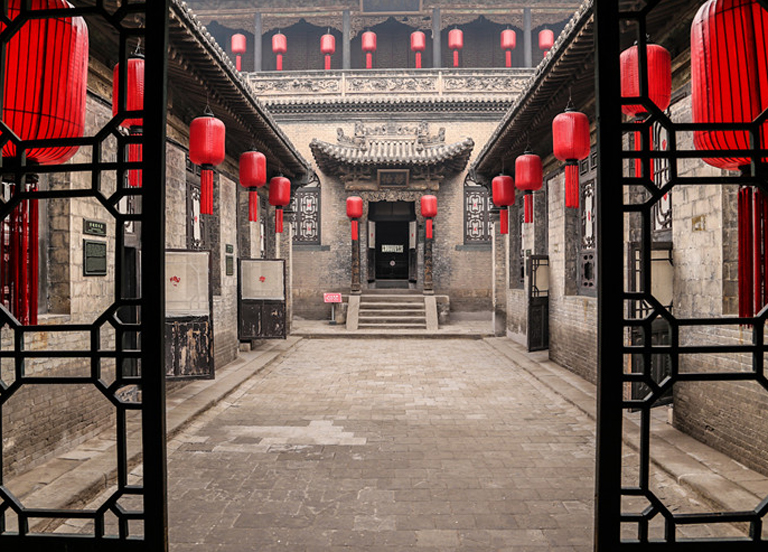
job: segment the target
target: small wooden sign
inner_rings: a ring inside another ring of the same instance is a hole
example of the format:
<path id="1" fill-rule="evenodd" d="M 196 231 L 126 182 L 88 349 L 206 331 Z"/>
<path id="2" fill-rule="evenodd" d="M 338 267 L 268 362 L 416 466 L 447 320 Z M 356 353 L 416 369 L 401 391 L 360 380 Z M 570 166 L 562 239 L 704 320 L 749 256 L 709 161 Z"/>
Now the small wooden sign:
<path id="1" fill-rule="evenodd" d="M 323 295 L 324 299 L 324 303 L 341 303 L 342 301 L 342 294 L 340 293 L 324 293 Z"/>
<path id="2" fill-rule="evenodd" d="M 106 242 L 90 240 L 83 240 L 83 272 L 84 276 L 103 276 L 107 274 L 107 246 Z"/>
<path id="3" fill-rule="evenodd" d="M 84 219 L 83 222 L 83 233 L 87 235 L 102 236 L 107 236 L 107 224 L 104 222 L 92 220 Z"/>

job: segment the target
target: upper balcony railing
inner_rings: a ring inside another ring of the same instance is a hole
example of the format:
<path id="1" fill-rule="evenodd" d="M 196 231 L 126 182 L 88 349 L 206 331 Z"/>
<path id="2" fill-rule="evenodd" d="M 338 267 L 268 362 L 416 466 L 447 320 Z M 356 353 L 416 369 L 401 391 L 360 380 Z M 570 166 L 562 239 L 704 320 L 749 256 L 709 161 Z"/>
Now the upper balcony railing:
<path id="1" fill-rule="evenodd" d="M 523 89 L 526 83 L 534 73 L 534 69 L 518 68 L 480 69 L 386 69 L 248 73 L 247 78 L 257 96 L 266 103 L 279 103 L 283 100 L 312 102 L 323 101 L 382 100 L 397 97 L 425 100 L 442 101 L 465 99 L 496 101 L 512 101 Z"/>

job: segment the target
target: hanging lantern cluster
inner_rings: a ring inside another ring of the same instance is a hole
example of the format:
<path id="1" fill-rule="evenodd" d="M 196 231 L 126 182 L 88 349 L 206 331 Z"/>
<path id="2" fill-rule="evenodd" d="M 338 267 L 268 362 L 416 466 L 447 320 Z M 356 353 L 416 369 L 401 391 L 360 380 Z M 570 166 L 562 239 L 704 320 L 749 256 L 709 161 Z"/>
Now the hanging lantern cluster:
<path id="1" fill-rule="evenodd" d="M 275 218 L 275 233 L 283 233 L 283 208 L 290 204 L 291 188 L 291 184 L 288 178 L 281 176 L 271 178 L 269 185 L 269 204 L 276 207 Z"/>
<path id="2" fill-rule="evenodd" d="M 223 162 L 225 158 L 225 136 L 226 130 L 222 121 L 213 116 L 208 110 L 204 115 L 193 120 L 190 125 L 190 140 L 189 157 L 191 162 L 201 166 L 201 189 L 200 210 L 201 214 L 213 214 L 213 168 Z"/>
<path id="3" fill-rule="evenodd" d="M 239 33 L 232 35 L 231 40 L 231 48 L 232 52 L 236 55 L 236 67 L 237 71 L 241 71 L 242 69 L 241 55 L 247 51 L 247 41 L 245 35 Z"/>
<path id="4" fill-rule="evenodd" d="M 463 48 L 464 43 L 463 36 L 463 32 L 459 29 L 451 29 L 448 34 L 448 45 L 449 49 L 453 51 L 453 67 L 459 67 L 459 53 Z"/>
<path id="5" fill-rule="evenodd" d="M 541 189 L 543 182 L 543 170 L 541 158 L 537 155 L 527 150 L 523 155 L 518 156 L 515 161 L 515 183 L 517 188 L 524 192 L 524 223 L 533 223 L 533 210 L 534 206 L 532 192 Z"/>
<path id="6" fill-rule="evenodd" d="M 424 32 L 420 31 L 413 31 L 410 36 L 410 45 L 411 49 L 415 54 L 415 68 L 422 68 L 422 53 L 426 48 L 426 37 Z"/>
<path id="7" fill-rule="evenodd" d="M 254 222 L 258 222 L 258 206 L 259 202 L 258 193 L 258 189 L 266 184 L 267 180 L 267 175 L 266 158 L 263 153 L 253 150 L 244 152 L 240 157 L 239 164 L 239 178 L 241 186 L 248 190 L 249 202 L 249 221 Z"/>
<path id="8" fill-rule="evenodd" d="M 88 29 L 82 17 L 58 17 L 28 20 L 8 39 L 5 48 L 2 122 L 21 140 L 58 139 L 78 138 L 84 135 L 89 44 Z M 36 199 L 22 200 L 0 227 L 0 299 L 22 325 L 37 325 L 39 266 L 38 203 Z M 70 159 L 77 152 L 78 146 L 40 147 L 25 149 L 27 165 L 58 165 Z M 64 0 L 31 0 L 28 10 L 66 10 L 74 7 Z M 2 147 L 3 164 L 13 165 L 22 153 L 11 140 Z M 12 193 L 37 190 L 36 178 L 28 174 L 26 183 L 14 182 Z M 23 2 L 19 0 L 10 0 L 7 5 L 8 20 L 12 21 L 19 15 Z M 43 56 L 37 52 L 57 54 Z"/>
<path id="9" fill-rule="evenodd" d="M 366 69 L 371 69 L 373 65 L 373 54 L 377 48 L 377 36 L 375 32 L 371 31 L 367 31 L 362 34 L 361 41 L 361 46 L 366 58 Z"/>
<path id="10" fill-rule="evenodd" d="M 538 38 L 539 44 L 539 49 L 542 50 L 544 58 L 548 55 L 549 50 L 553 47 L 554 43 L 554 34 L 552 30 L 548 29 L 544 29 L 539 32 Z"/>
<path id="11" fill-rule="evenodd" d="M 276 71 L 283 71 L 283 56 L 287 51 L 287 37 L 279 31 L 272 36 L 272 50 L 276 57 Z"/>
<path id="12" fill-rule="evenodd" d="M 351 236 L 353 241 L 357 241 L 359 238 L 359 231 L 358 220 L 363 216 L 363 201 L 361 197 L 357 196 L 352 196 L 346 199 L 346 207 L 347 215 L 351 220 Z"/>
<path id="13" fill-rule="evenodd" d="M 730 123 L 748 123 L 754 121 L 768 106 L 768 14 L 758 1 L 750 0 L 709 0 L 702 5 L 693 21 L 691 31 L 691 74 L 693 122 L 705 124 Z M 738 288 L 740 317 L 751 317 L 762 309 L 768 299 L 768 198 L 758 188 L 744 186 L 738 192 Z M 750 132 L 743 130 L 703 130 L 694 132 L 694 145 L 697 150 L 704 151 L 751 149 L 752 143 Z M 747 156 L 723 156 L 702 159 L 707 163 L 719 169 L 748 171 L 753 160 Z M 756 135 L 755 147 L 768 148 L 768 130 L 764 122 L 760 133 Z M 754 160 L 761 165 L 768 161 L 763 158 Z"/>
<path id="14" fill-rule="evenodd" d="M 325 70 L 331 70 L 331 56 L 335 53 L 336 47 L 336 43 L 334 35 L 330 33 L 330 28 L 327 33 L 321 36 L 321 42 L 320 46 L 321 52 L 324 56 L 324 66 Z"/>
<path id="15" fill-rule="evenodd" d="M 579 208 L 579 176 L 578 165 L 579 161 L 587 158 L 590 152 L 590 143 L 589 120 L 585 114 L 568 107 L 565 112 L 556 116 L 552 123 L 553 149 L 554 156 L 559 160 L 565 162 L 565 203 L 567 208 Z"/>
<path id="16" fill-rule="evenodd" d="M 516 47 L 516 34 L 514 30 L 510 29 L 506 29 L 501 32 L 500 39 L 501 47 L 505 52 L 505 65 L 508 69 L 512 67 L 512 52 Z"/>
<path id="17" fill-rule="evenodd" d="M 143 110 L 145 81 L 144 70 L 144 58 L 141 54 L 135 53 L 128 60 L 126 68 L 126 111 L 138 111 Z M 120 64 L 116 64 L 113 71 L 113 83 L 112 104 L 113 116 L 117 115 L 121 108 L 120 95 Z M 143 121 L 140 117 L 135 119 L 125 119 L 120 123 L 121 127 L 128 129 L 131 136 L 138 136 L 142 134 Z M 132 187 L 142 187 L 142 169 L 128 169 L 128 184 Z M 140 162 L 142 158 L 142 145 L 131 143 L 128 147 L 128 162 Z"/>
<path id="18" fill-rule="evenodd" d="M 426 218 L 426 239 L 433 239 L 433 223 L 432 218 L 437 215 L 437 198 L 433 195 L 426 195 L 421 197 L 421 215 Z"/>
<path id="19" fill-rule="evenodd" d="M 495 205 L 502 208 L 500 214 L 500 234 L 508 234 L 509 224 L 509 214 L 508 207 L 515 203 L 515 188 L 514 179 L 510 176 L 501 174 L 492 179 L 492 197 Z"/>

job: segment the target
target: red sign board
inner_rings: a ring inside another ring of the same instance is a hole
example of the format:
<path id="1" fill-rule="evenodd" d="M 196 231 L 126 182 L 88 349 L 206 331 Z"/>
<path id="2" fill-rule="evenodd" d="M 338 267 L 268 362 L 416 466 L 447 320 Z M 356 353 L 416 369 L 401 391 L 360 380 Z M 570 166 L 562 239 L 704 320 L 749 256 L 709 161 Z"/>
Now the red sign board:
<path id="1" fill-rule="evenodd" d="M 324 293 L 324 302 L 327 303 L 341 303 L 342 301 L 342 294 L 340 293 Z"/>

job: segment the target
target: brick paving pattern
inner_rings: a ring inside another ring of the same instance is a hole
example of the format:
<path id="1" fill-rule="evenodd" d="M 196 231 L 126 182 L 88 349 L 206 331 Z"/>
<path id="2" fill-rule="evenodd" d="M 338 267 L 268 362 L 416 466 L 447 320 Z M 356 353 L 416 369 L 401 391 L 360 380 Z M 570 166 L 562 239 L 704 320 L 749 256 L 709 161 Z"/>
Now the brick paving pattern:
<path id="1" fill-rule="evenodd" d="M 563 551 L 591 551 L 594 439 L 594 424 L 580 411 L 480 340 L 371 340 L 303 340 L 289 355 L 259 374 L 195 422 L 169 444 L 169 505 L 171 552 L 320 551 Z M 670 490 L 672 501 L 691 502 L 682 492 Z M 674 483 L 657 476 L 659 489 L 675 489 Z"/>

